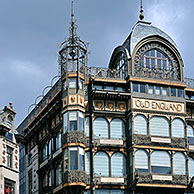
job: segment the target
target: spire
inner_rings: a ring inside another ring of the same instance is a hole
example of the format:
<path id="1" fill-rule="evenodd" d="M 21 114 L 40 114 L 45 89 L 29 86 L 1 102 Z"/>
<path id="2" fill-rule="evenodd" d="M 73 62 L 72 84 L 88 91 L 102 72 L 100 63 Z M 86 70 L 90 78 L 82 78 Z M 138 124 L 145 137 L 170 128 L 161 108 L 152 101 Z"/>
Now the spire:
<path id="1" fill-rule="evenodd" d="M 144 19 L 143 7 L 143 3 L 142 0 L 141 0 L 140 13 L 139 17 L 141 21 L 142 20 Z"/>
<path id="2" fill-rule="evenodd" d="M 75 25 L 74 14 L 74 0 L 72 0 L 71 14 L 71 20 L 70 31 L 70 35 L 73 39 L 76 34 L 76 32 L 77 26 Z"/>

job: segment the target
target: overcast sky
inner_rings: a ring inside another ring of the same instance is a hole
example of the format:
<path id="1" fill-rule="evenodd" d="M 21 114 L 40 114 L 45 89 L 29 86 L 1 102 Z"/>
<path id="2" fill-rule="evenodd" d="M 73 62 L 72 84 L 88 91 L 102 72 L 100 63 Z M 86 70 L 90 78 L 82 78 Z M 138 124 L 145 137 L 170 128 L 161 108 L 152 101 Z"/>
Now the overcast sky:
<path id="1" fill-rule="evenodd" d="M 0 89 L 1 93 L 0 98 L 0 108 L 12 101 L 15 109 L 17 113 L 16 118 L 16 126 L 26 117 L 29 105 L 33 103 L 36 97 L 41 94 L 44 87 L 50 85 L 50 81 L 54 76 L 58 74 L 58 68 L 57 57 L 60 43 L 70 34 L 68 30 L 70 20 L 71 0 L 0 0 Z M 132 28 L 138 20 L 139 12 L 139 0 L 75 0 L 75 17 L 77 21 L 78 29 L 78 34 L 82 40 L 89 42 L 89 50 L 90 52 L 88 66 L 100 66 L 107 67 L 113 50 L 116 46 L 121 45 L 130 32 Z M 185 77 L 194 77 L 194 70 L 193 66 L 194 62 L 193 50 L 194 40 L 193 34 L 194 28 L 193 16 L 194 0 L 144 0 L 144 12 L 146 21 L 151 21 L 153 25 L 159 27 L 170 35 L 176 43 L 182 56 L 185 67 Z"/>

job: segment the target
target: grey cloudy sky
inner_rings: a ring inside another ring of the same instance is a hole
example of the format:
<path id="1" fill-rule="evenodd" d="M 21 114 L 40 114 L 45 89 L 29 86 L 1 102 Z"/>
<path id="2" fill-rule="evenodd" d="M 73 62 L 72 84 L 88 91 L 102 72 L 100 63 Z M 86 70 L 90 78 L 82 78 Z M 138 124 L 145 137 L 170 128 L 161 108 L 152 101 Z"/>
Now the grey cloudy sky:
<path id="1" fill-rule="evenodd" d="M 0 98 L 0 108 L 12 101 L 15 109 L 17 113 L 16 118 L 16 126 L 22 121 L 27 114 L 28 106 L 33 103 L 36 97 L 41 94 L 44 87 L 50 84 L 50 80 L 58 73 L 57 55 L 60 43 L 69 35 L 68 29 L 70 20 L 71 0 L 0 0 L 0 89 L 1 93 Z M 89 49 L 90 53 L 88 66 L 100 66 L 107 67 L 112 52 L 115 47 L 123 43 L 138 19 L 139 11 L 139 0 L 75 0 L 75 15 L 78 26 L 78 34 L 82 40 L 90 43 Z M 185 77 L 194 77 L 194 71 L 193 66 L 194 62 L 193 51 L 194 39 L 193 35 L 194 27 L 193 16 L 194 0 L 144 0 L 144 6 L 145 20 L 160 28 L 169 34 L 175 41 L 179 49 L 185 64 Z"/>

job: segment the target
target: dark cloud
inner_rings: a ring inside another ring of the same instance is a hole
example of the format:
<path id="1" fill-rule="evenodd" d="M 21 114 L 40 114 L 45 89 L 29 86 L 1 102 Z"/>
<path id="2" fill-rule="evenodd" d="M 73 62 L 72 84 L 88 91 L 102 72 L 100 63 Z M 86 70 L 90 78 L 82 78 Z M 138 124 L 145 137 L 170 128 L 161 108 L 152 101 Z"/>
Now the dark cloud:
<path id="1" fill-rule="evenodd" d="M 57 54 L 60 44 L 69 34 L 68 30 L 70 19 L 70 0 L 30 0 L 32 1 L 20 0 L 15 1 L 8 0 L 0 2 L 0 89 L 1 93 L 0 98 L 0 106 L 2 107 L 12 101 L 17 113 L 16 126 L 23 120 L 27 113 L 28 106 L 33 103 L 36 97 L 41 94 L 44 87 L 50 84 L 50 80 L 58 73 Z M 78 26 L 78 34 L 82 40 L 90 43 L 89 48 L 90 52 L 88 66 L 100 66 L 107 67 L 112 52 L 115 47 L 123 43 L 138 19 L 139 11 L 139 1 L 129 0 L 124 0 L 120 1 L 116 0 L 77 0 L 75 3 L 75 13 Z M 182 55 L 185 65 L 185 77 L 193 77 L 193 70 L 192 66 L 194 62 L 192 47 L 194 39 L 193 34 L 194 25 L 192 21 L 193 15 L 192 9 L 194 6 L 194 0 L 187 0 L 187 2 L 180 0 L 144 0 L 145 19 L 153 22 L 153 24 L 167 32 L 175 40 Z"/>

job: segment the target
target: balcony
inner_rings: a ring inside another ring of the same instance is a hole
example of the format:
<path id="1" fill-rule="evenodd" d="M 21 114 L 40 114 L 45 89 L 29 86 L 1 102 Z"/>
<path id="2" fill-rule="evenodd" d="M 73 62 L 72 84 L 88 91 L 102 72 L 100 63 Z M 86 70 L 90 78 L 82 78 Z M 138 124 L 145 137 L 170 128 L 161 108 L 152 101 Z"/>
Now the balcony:
<path id="1" fill-rule="evenodd" d="M 86 136 L 84 132 L 76 131 L 69 131 L 71 132 L 66 132 L 63 136 L 63 140 L 62 138 L 63 144 L 74 143 L 81 143 L 85 145 L 86 145 Z"/>

